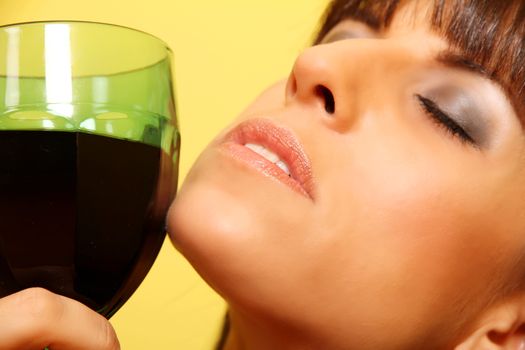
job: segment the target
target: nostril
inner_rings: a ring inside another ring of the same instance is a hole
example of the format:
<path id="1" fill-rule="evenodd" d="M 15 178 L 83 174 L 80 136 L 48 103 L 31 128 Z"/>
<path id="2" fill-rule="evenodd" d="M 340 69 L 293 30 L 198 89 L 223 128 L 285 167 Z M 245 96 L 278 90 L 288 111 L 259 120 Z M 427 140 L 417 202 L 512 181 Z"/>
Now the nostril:
<path id="1" fill-rule="evenodd" d="M 322 98 L 324 102 L 324 107 L 327 113 L 332 114 L 335 112 L 335 102 L 334 97 L 331 91 L 326 87 L 322 85 L 317 85 L 315 89 L 315 91 L 316 95 Z"/>

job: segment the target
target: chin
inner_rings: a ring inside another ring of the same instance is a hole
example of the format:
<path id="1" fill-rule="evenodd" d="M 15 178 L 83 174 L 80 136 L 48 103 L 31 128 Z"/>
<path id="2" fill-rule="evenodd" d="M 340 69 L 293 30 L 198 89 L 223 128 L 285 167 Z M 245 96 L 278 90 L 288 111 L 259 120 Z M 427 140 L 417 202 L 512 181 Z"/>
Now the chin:
<path id="1" fill-rule="evenodd" d="M 169 235 L 174 245 L 185 257 L 208 284 L 230 303 L 261 309 L 274 309 L 276 286 L 283 281 L 291 281 L 287 271 L 282 267 L 290 265 L 288 259 L 294 259 L 289 252 L 299 250 L 290 232 L 303 233 L 305 231 L 297 228 L 297 223 L 305 220 L 305 210 L 308 206 L 302 196 L 285 186 L 220 156 L 212 147 L 205 151 L 188 174 L 169 211 L 167 220 Z M 283 242 L 283 237 L 291 238 L 288 242 Z"/>
<path id="2" fill-rule="evenodd" d="M 188 174 L 169 211 L 167 219 L 169 235 L 173 244 L 212 288 L 227 299 L 238 287 L 238 280 L 245 280 L 255 273 L 249 269 L 251 262 L 246 256 L 260 253 L 249 252 L 253 239 L 258 233 L 249 227 L 261 227 L 262 223 L 256 224 L 258 212 L 257 198 L 251 198 L 250 189 L 257 185 L 257 181 L 245 176 L 240 176 L 236 170 L 226 167 L 223 161 L 213 150 L 204 152 Z"/>
<path id="3" fill-rule="evenodd" d="M 168 213 L 168 225 L 169 235 L 173 244 L 205 280 L 209 284 L 222 294 L 219 282 L 224 280 L 228 274 L 225 270 L 225 262 L 230 262 L 236 260 L 231 248 L 236 245 L 231 238 L 236 236 L 234 222 L 222 208 L 227 207 L 231 208 L 235 206 L 220 189 L 212 185 L 188 179 L 178 194 Z"/>

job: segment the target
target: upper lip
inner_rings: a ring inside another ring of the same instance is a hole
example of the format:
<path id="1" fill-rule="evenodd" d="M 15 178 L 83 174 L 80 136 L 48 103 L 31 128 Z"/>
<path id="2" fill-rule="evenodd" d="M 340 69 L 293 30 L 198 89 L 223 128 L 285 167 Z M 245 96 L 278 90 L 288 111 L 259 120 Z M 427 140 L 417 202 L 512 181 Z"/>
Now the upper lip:
<path id="1" fill-rule="evenodd" d="M 298 139 L 292 131 L 287 128 L 276 125 L 270 121 L 265 119 L 253 119 L 243 122 L 226 134 L 224 141 L 237 143 L 243 145 L 250 143 L 255 143 L 260 145 L 277 154 L 289 167 L 291 177 L 301 186 L 311 199 L 313 199 L 313 180 L 311 163 L 302 146 Z"/>

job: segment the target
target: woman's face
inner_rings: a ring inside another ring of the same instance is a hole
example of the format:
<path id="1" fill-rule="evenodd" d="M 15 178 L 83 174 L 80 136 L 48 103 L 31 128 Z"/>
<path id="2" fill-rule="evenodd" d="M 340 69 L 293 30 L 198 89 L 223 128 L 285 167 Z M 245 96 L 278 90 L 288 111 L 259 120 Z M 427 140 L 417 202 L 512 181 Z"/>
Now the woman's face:
<path id="1" fill-rule="evenodd" d="M 287 81 L 280 82 L 268 89 L 228 128 L 206 148 L 188 175 L 168 218 L 172 240 L 206 280 L 229 301 L 231 307 L 267 319 L 286 322 L 341 347 L 384 349 L 425 344 L 450 341 L 446 334 L 472 320 L 504 283 L 508 283 L 525 248 L 525 221 L 523 199 L 525 195 L 524 143 L 521 125 L 501 87 L 446 53 L 447 43 L 429 30 L 424 10 L 406 6 L 397 12 L 389 29 L 379 34 L 358 22 L 347 20 L 334 27 L 322 44 L 308 49 L 299 56 Z"/>

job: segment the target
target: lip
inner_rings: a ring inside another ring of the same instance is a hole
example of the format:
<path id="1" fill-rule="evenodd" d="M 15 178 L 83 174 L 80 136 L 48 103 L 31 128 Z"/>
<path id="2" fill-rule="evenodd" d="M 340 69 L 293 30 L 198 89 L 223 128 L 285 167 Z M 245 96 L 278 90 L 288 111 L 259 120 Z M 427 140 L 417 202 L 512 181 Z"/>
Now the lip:
<path id="1" fill-rule="evenodd" d="M 237 160 L 258 171 L 268 177 L 275 179 L 288 186 L 293 190 L 312 200 L 313 200 L 313 180 L 311 163 L 298 139 L 289 129 L 276 125 L 265 119 L 254 119 L 243 122 L 226 134 L 221 143 L 222 150 Z M 290 171 L 290 175 L 288 175 L 275 164 L 243 145 L 248 143 L 254 143 L 259 144 L 277 154 L 288 166 Z"/>

